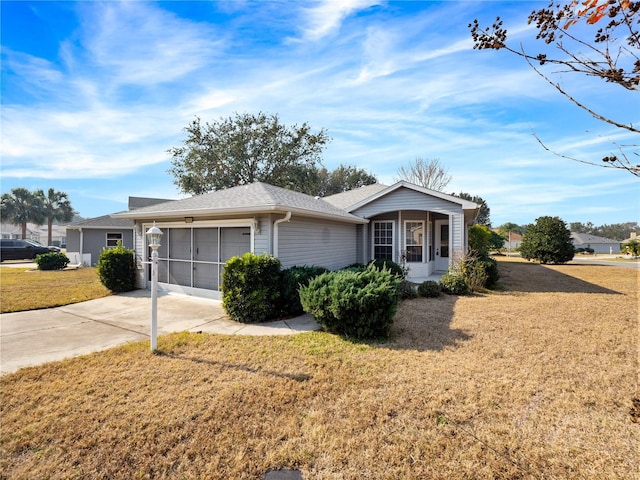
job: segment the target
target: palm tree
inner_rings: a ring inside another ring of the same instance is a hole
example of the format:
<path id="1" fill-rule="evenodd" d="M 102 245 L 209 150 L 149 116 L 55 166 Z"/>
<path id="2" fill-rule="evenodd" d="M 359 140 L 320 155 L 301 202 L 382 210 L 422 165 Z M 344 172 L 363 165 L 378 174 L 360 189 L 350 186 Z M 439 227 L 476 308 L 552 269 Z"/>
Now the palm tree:
<path id="1" fill-rule="evenodd" d="M 37 190 L 36 195 L 41 196 L 43 199 L 46 215 L 48 230 L 47 245 L 52 245 L 52 225 L 54 220 L 61 222 L 68 222 L 72 220 L 75 213 L 68 198 L 68 195 L 64 192 L 54 191 L 53 187 L 49 189 L 46 196 L 42 190 Z"/>
<path id="2" fill-rule="evenodd" d="M 0 211 L 2 220 L 15 225 L 21 225 L 22 229 L 22 238 L 26 239 L 27 223 L 30 222 L 40 225 L 46 220 L 46 212 L 43 199 L 38 192 L 34 193 L 22 187 L 11 189 L 11 193 L 3 193 L 0 201 Z"/>

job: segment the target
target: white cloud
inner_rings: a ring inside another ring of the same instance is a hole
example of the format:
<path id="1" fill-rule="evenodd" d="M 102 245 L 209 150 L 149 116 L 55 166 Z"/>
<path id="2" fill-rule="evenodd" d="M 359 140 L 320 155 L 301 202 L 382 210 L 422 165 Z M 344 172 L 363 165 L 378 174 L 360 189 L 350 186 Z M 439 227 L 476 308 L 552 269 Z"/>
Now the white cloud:
<path id="1" fill-rule="evenodd" d="M 302 10 L 305 24 L 301 29 L 303 33 L 303 38 L 307 40 L 316 41 L 334 33 L 339 30 L 343 21 L 349 16 L 358 11 L 366 9 L 381 4 L 381 1 L 369 0 L 322 0 L 312 7 L 304 7 Z"/>

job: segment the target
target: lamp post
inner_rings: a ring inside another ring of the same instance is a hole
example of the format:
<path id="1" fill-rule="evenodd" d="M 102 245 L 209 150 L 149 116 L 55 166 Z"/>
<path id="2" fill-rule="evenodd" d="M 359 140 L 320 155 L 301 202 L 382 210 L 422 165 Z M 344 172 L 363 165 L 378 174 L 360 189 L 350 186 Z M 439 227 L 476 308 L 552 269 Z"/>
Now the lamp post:
<path id="1" fill-rule="evenodd" d="M 152 352 L 157 350 L 157 299 L 158 269 L 157 265 L 158 261 L 158 250 L 163 233 L 156 225 L 155 220 L 153 225 L 146 233 L 148 244 L 152 248 L 151 261 L 151 275 L 152 279 L 151 294 L 152 305 L 151 326 L 151 350 Z"/>

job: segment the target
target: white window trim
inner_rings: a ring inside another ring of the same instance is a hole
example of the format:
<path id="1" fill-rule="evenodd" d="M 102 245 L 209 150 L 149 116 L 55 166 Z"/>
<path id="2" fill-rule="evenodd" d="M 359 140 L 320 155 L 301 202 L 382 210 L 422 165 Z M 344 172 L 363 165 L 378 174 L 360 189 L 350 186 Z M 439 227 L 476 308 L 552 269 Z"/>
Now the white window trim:
<path id="1" fill-rule="evenodd" d="M 117 242 L 118 240 L 116 240 L 116 245 L 109 245 L 109 236 L 112 235 L 119 235 L 119 241 L 123 244 L 124 244 L 124 236 L 122 232 L 111 232 L 107 231 L 105 235 L 105 244 L 106 248 L 114 248 L 117 246 Z"/>
<path id="2" fill-rule="evenodd" d="M 392 242 L 391 246 L 392 250 L 392 261 L 396 261 L 395 255 L 396 249 L 396 235 L 395 228 L 396 222 L 393 220 L 377 220 L 372 222 L 371 241 L 372 248 L 371 249 L 371 258 L 375 260 L 375 249 L 376 245 L 375 240 L 375 225 L 383 223 L 391 223 L 392 238 Z M 383 244 L 379 246 L 389 246 L 385 244 Z"/>
<path id="3" fill-rule="evenodd" d="M 408 223 L 420 223 L 422 227 L 422 242 L 420 246 L 422 247 L 422 260 L 419 262 L 409 262 L 407 259 L 407 263 L 427 263 L 426 256 L 426 249 L 425 242 L 427 237 L 427 233 L 425 229 L 425 221 L 417 219 L 413 220 L 409 219 L 404 221 L 403 228 L 404 226 L 403 232 L 404 252 L 407 252 L 409 246 L 416 246 L 414 245 L 408 245 L 406 232 Z"/>

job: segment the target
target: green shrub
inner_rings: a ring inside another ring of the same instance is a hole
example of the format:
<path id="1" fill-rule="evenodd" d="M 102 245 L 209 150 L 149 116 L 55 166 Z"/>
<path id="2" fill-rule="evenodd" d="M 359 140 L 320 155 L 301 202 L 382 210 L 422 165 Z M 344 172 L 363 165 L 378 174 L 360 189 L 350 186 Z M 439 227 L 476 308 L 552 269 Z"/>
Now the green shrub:
<path id="1" fill-rule="evenodd" d="M 326 268 L 314 266 L 294 266 L 281 272 L 280 283 L 280 289 L 279 310 L 281 315 L 286 316 L 300 315 L 304 312 L 300 301 L 299 288 L 308 285 L 309 281 L 319 275 L 328 271 Z"/>
<path id="2" fill-rule="evenodd" d="M 573 259 L 574 255 L 574 246 L 572 242 L 571 233 L 564 221 L 557 217 L 544 216 L 537 218 L 535 224 L 529 225 L 524 235 L 520 246 L 520 250 L 522 257 L 528 260 L 536 260 L 543 264 L 558 264 L 565 263 Z"/>
<path id="3" fill-rule="evenodd" d="M 478 262 L 486 274 L 486 280 L 485 287 L 491 289 L 495 287 L 500 277 L 497 261 L 492 258 L 488 257 L 485 257 L 478 259 Z"/>
<path id="4" fill-rule="evenodd" d="M 385 268 L 391 271 L 392 274 L 401 279 L 405 278 L 407 272 L 398 264 L 390 260 L 386 259 L 376 259 L 371 261 L 368 265 L 372 265 L 379 270 L 381 270 Z"/>
<path id="5" fill-rule="evenodd" d="M 418 295 L 422 297 L 431 298 L 436 298 L 440 296 L 441 292 L 440 286 L 437 281 L 428 280 L 421 283 L 418 287 Z"/>
<path id="6" fill-rule="evenodd" d="M 38 270 L 60 270 L 65 269 L 69 262 L 68 258 L 65 254 L 57 252 L 53 252 L 49 253 L 37 255 L 34 261 L 38 266 Z"/>
<path id="7" fill-rule="evenodd" d="M 402 280 L 399 285 L 398 290 L 399 297 L 402 299 L 410 299 L 417 298 L 418 296 L 415 285 L 408 281 Z"/>
<path id="8" fill-rule="evenodd" d="M 135 290 L 136 268 L 133 250 L 128 249 L 120 244 L 115 247 L 110 249 L 104 248 L 100 255 L 97 267 L 97 271 L 101 281 L 104 286 L 113 292 L 117 293 Z"/>
<path id="9" fill-rule="evenodd" d="M 280 282 L 280 262 L 277 258 L 263 254 L 259 256 L 252 253 L 246 253 L 241 256 L 233 257 L 226 262 L 223 275 L 222 292 L 223 306 L 231 318 L 239 322 L 248 323 L 260 322 L 277 317 L 279 312 Z"/>
<path id="10" fill-rule="evenodd" d="M 358 272 L 346 270 L 325 273 L 310 281 L 309 285 L 300 289 L 300 298 L 305 311 L 312 314 L 325 330 L 342 335 L 358 338 L 371 338 L 388 335 L 397 309 L 399 279 L 387 269 L 378 270 L 375 266 L 369 266 L 366 270 Z"/>
<path id="11" fill-rule="evenodd" d="M 460 275 L 448 273 L 443 275 L 439 283 L 441 290 L 445 293 L 452 295 L 462 295 L 468 292 L 468 286 L 466 281 L 464 277 Z"/>

